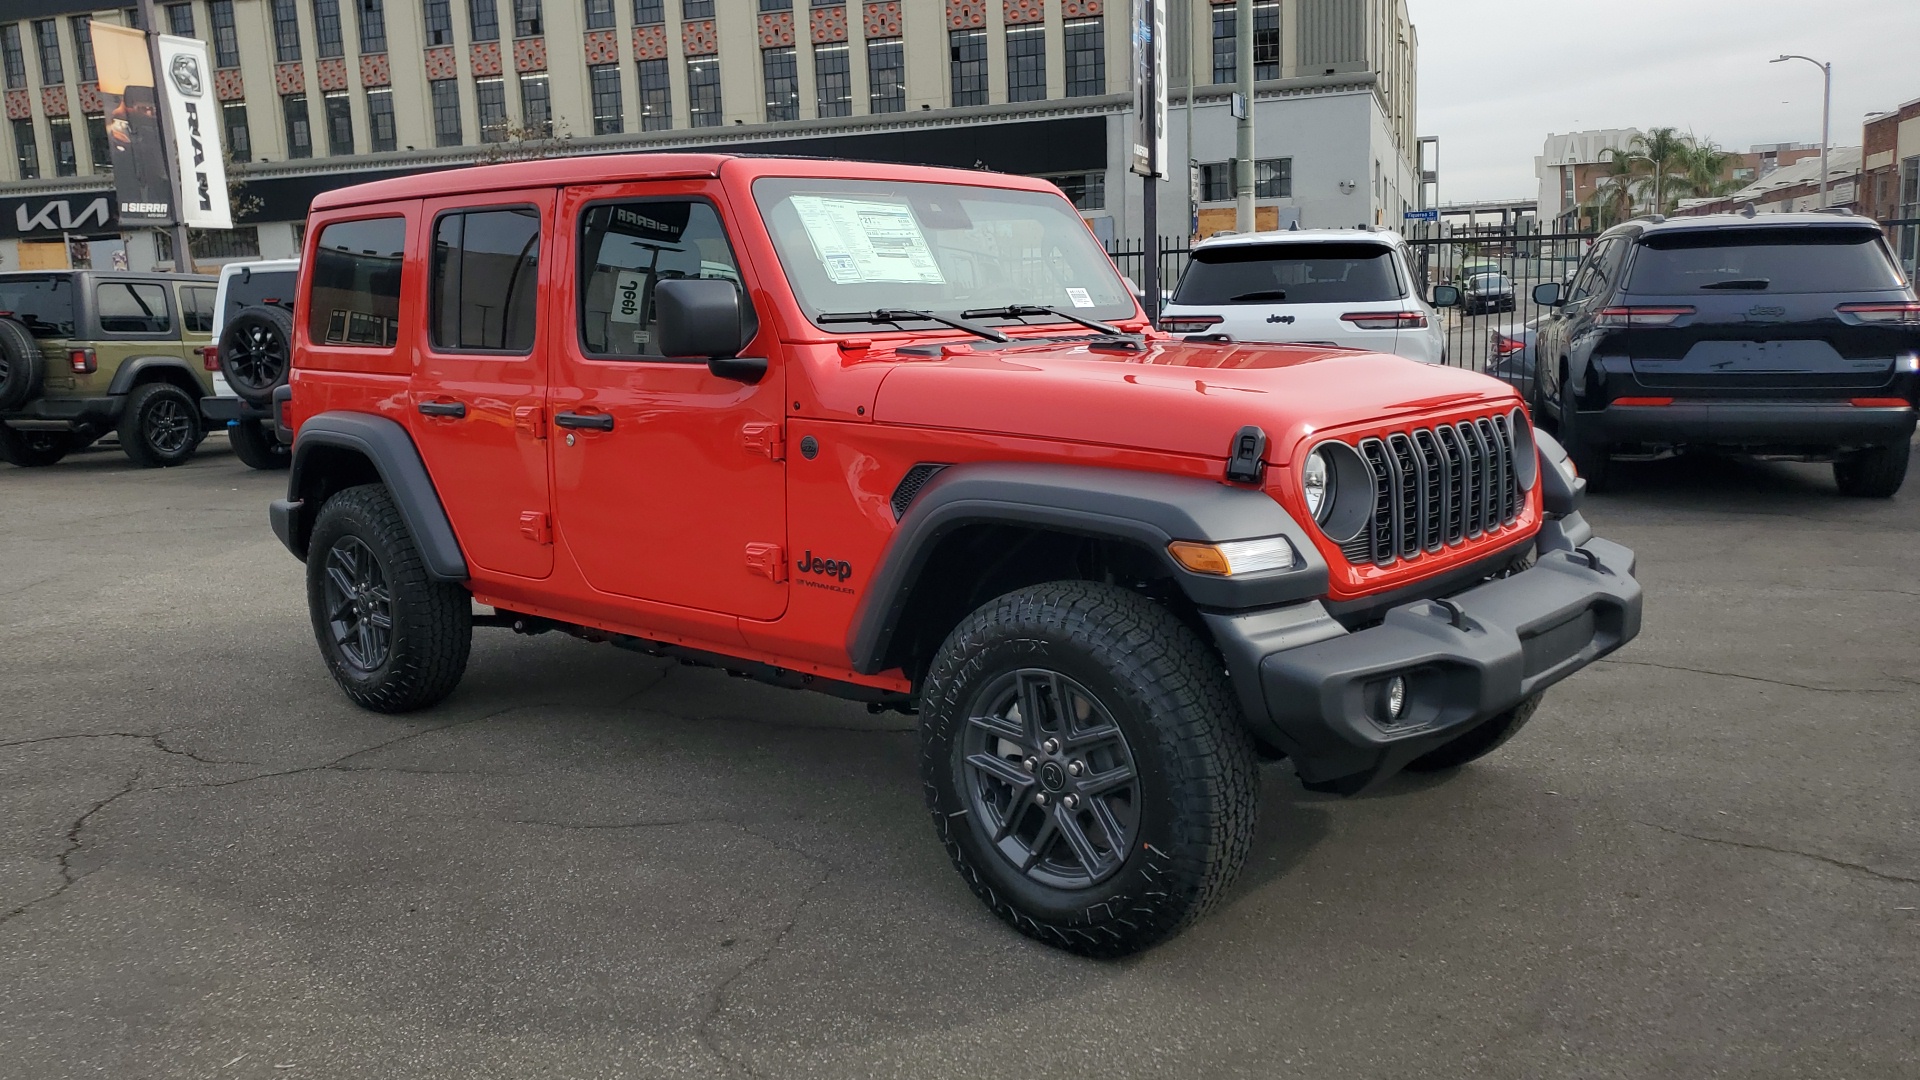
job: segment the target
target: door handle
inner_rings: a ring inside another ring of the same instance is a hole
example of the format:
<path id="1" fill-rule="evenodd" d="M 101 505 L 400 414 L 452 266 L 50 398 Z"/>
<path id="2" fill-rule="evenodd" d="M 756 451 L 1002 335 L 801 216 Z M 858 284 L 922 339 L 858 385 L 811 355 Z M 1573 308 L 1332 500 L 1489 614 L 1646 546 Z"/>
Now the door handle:
<path id="1" fill-rule="evenodd" d="M 456 418 L 464 418 L 467 411 L 466 404 L 456 401 L 423 401 L 418 403 L 417 408 L 421 415 Z"/>
<path id="2" fill-rule="evenodd" d="M 604 413 L 595 413 L 587 414 L 568 412 L 560 412 L 555 415 L 554 422 L 557 427 L 576 429 L 590 429 L 602 431 L 612 431 L 615 425 L 614 415 Z"/>

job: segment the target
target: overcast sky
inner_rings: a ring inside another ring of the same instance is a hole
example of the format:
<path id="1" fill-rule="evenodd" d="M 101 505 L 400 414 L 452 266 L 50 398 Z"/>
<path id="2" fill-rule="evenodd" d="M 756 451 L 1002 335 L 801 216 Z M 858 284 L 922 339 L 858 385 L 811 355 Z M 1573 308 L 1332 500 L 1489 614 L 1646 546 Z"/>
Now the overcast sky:
<path id="1" fill-rule="evenodd" d="M 1920 0 L 1616 0 L 1578 5 L 1548 0 L 1408 0 L 1419 38 L 1419 132 L 1441 137 L 1441 202 L 1535 196 L 1534 160 L 1547 134 L 1600 128 L 1674 126 L 1743 153 L 1754 143 L 1796 142 L 1819 143 L 1822 76 L 1804 60 L 1768 65 L 1780 53 L 1804 53 L 1834 64 L 1833 145 L 1860 145 L 1864 114 L 1920 98 Z"/>

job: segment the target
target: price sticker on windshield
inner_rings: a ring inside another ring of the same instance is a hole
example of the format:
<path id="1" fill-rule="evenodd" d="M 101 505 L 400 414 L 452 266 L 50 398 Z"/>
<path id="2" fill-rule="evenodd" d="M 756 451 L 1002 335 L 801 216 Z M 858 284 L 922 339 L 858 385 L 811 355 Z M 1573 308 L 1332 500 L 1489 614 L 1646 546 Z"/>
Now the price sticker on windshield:
<path id="1" fill-rule="evenodd" d="M 1068 287 L 1065 291 L 1072 305 L 1078 309 L 1096 306 L 1087 289 L 1078 287 Z"/>
<path id="2" fill-rule="evenodd" d="M 904 203 L 797 195 L 790 200 L 830 280 L 836 284 L 883 282 L 945 285 L 945 280 L 909 205 Z"/>

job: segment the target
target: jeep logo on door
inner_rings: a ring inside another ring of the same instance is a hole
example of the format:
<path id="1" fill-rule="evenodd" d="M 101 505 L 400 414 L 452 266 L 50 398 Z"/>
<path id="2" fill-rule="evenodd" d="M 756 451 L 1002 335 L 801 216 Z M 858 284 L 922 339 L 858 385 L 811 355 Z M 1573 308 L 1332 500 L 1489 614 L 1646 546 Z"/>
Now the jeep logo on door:
<path id="1" fill-rule="evenodd" d="M 184 96 L 195 98 L 202 96 L 204 87 L 199 63 L 196 57 L 183 54 L 174 57 L 170 67 L 169 75 L 176 89 Z"/>

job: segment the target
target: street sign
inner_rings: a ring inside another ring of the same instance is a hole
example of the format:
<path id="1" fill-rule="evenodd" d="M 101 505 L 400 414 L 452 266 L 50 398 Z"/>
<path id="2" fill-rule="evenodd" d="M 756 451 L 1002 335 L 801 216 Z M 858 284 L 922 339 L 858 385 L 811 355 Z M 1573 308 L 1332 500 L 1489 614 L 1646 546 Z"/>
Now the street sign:
<path id="1" fill-rule="evenodd" d="M 1410 210 L 1403 213 L 1404 220 L 1414 221 L 1437 222 L 1439 218 L 1439 213 L 1438 209 L 1432 208 L 1428 209 Z"/>
<path id="2" fill-rule="evenodd" d="M 1230 95 L 1230 117 L 1235 120 L 1246 119 L 1247 115 L 1246 99 L 1242 94 L 1235 92 Z"/>

